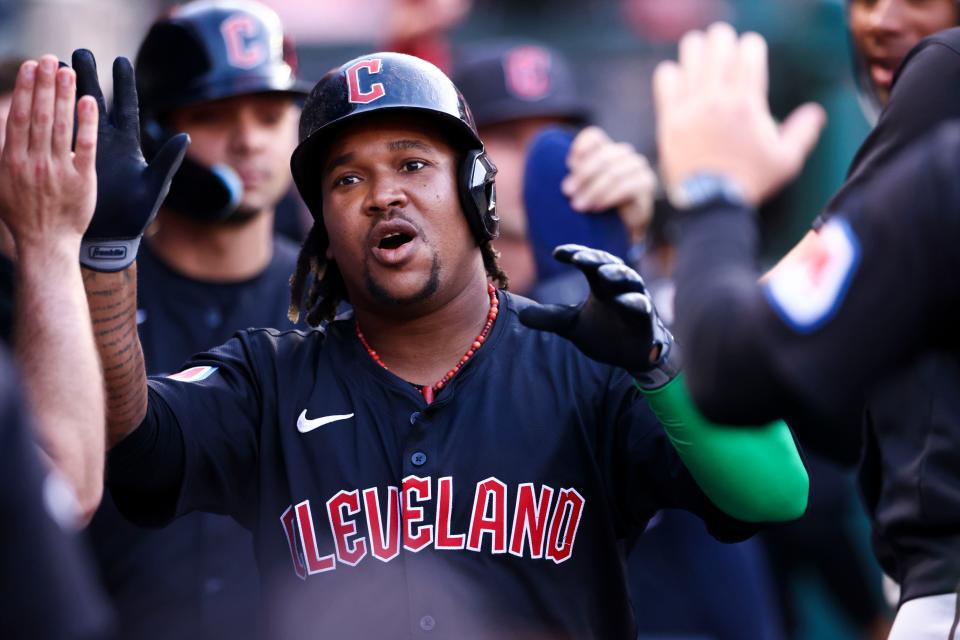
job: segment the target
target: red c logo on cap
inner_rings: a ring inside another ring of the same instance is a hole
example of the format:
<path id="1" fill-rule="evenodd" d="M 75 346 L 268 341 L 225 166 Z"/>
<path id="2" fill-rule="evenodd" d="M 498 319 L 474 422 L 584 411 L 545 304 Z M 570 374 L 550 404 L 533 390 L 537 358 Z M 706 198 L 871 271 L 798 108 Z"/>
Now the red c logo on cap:
<path id="1" fill-rule="evenodd" d="M 242 14 L 236 14 L 224 20 L 220 28 L 226 47 L 228 61 L 232 66 L 243 69 L 251 69 L 263 63 L 267 57 L 267 52 L 262 42 L 255 41 L 251 43 L 247 41 L 257 35 L 258 23 L 249 16 Z"/>
<path id="2" fill-rule="evenodd" d="M 386 94 L 384 86 L 381 82 L 372 82 L 368 91 L 361 91 L 359 74 L 361 70 L 366 70 L 369 75 L 380 74 L 382 67 L 382 60 L 377 58 L 358 61 L 346 69 L 345 73 L 348 81 L 348 99 L 350 103 L 366 104 L 381 98 Z"/>
<path id="3" fill-rule="evenodd" d="M 546 96 L 552 88 L 551 77 L 551 57 L 548 51 L 536 46 L 527 46 L 516 47 L 506 55 L 503 64 L 506 83 L 508 90 L 517 97 L 526 100 L 538 100 Z"/>

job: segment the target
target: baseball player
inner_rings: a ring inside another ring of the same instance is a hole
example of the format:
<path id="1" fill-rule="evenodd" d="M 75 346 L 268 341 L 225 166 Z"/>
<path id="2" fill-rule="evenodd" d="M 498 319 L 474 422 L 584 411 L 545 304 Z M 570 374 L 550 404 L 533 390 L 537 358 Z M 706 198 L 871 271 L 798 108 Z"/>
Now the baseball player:
<path id="1" fill-rule="evenodd" d="M 823 119 L 815 108 L 802 108 L 778 130 L 763 105 L 766 77 L 764 44 L 758 36 L 748 34 L 738 41 L 729 26 L 721 25 L 688 37 L 680 66 L 667 64 L 658 69 L 655 82 L 664 175 L 674 204 L 684 210 L 677 276 L 678 331 L 688 350 L 691 387 L 699 404 L 711 416 L 741 423 L 778 415 L 843 416 L 866 403 L 870 410 L 906 396 L 883 396 L 908 381 L 898 377 L 906 365 L 937 353 L 939 367 L 948 367 L 957 350 L 952 331 L 960 298 L 955 279 L 942 276 L 955 270 L 954 242 L 960 232 L 954 185 L 960 154 L 960 129 L 948 123 L 877 171 L 874 179 L 845 199 L 844 209 L 821 228 L 813 244 L 758 285 L 753 264 L 756 234 L 750 208 L 796 172 Z M 958 582 L 956 477 L 957 431 L 951 424 L 949 405 L 936 394 L 927 402 L 924 420 L 869 422 L 868 447 L 860 476 L 873 524 L 877 555 L 884 569 L 899 579 L 903 593 L 890 638 L 955 638 Z M 918 372 L 912 384 L 949 390 L 950 381 Z M 719 78 L 735 78 L 736 83 L 719 83 Z M 728 152 L 736 139 L 737 158 Z"/>
<path id="2" fill-rule="evenodd" d="M 77 526 L 91 517 L 102 492 L 104 400 L 102 385 L 87 385 L 88 380 L 101 378 L 88 310 L 78 294 L 82 283 L 76 268 L 80 233 L 87 227 L 96 198 L 95 156 L 98 118 L 95 102 L 87 97 L 75 104 L 76 80 L 72 69 L 59 69 L 56 57 L 47 56 L 20 66 L 0 160 L 0 215 L 15 237 L 18 260 L 15 347 L 21 358 L 16 372 L 5 349 L 0 349 L 0 469 L 4 489 L 0 495 L 0 586 L 4 595 L 0 610 L 0 636 L 7 638 L 100 638 L 106 633 L 110 614 L 87 559 L 75 537 Z M 172 164 L 155 163 L 150 181 L 137 184 L 159 194 L 176 165 L 176 148 L 170 147 L 164 155 Z M 69 284 L 62 292 L 52 292 L 43 285 L 50 277 Z M 32 412 L 22 408 L 18 377 L 22 383 Z M 77 115 L 75 152 L 71 152 L 75 107 Z M 70 367 L 47 367 L 58 360 L 70 360 Z M 41 240 L 43 235 L 60 236 L 54 243 Z M 62 398 L 57 403 L 46 402 L 52 395 Z"/>
<path id="3" fill-rule="evenodd" d="M 551 293 L 550 284 L 554 290 L 565 288 L 579 301 L 585 293 L 578 280 L 546 283 L 552 277 L 570 272 L 550 259 L 550 251 L 557 242 L 545 246 L 538 236 L 537 220 L 530 220 L 524 203 L 526 185 L 543 189 L 526 170 L 529 155 L 546 132 L 563 129 L 575 135 L 565 159 L 569 172 L 561 185 L 575 212 L 590 215 L 615 211 L 623 225 L 600 227 L 614 229 L 620 236 L 612 241 L 623 255 L 631 242 L 640 242 L 651 217 L 656 178 L 646 158 L 627 143 L 613 141 L 603 129 L 589 125 L 589 107 L 578 93 L 572 72 L 560 51 L 532 42 L 499 42 L 476 47 L 462 54 L 454 68 L 453 79 L 468 101 L 487 151 L 500 169 L 498 181 L 498 207 L 501 233 L 496 242 L 505 269 L 511 276 L 511 290 L 539 299 L 564 302 L 564 294 Z M 569 233 L 565 241 L 584 241 Z M 560 216 L 552 228 L 562 225 Z"/>
<path id="4" fill-rule="evenodd" d="M 960 70 L 960 33 L 950 28 L 958 23 L 958 4 L 953 0 L 934 0 L 920 3 L 907 0 L 849 0 L 845 3 L 854 69 L 861 105 L 874 127 L 852 161 L 846 180 L 814 223 L 816 230 L 835 212 L 842 211 L 847 195 L 861 190 L 893 157 L 944 121 L 960 116 L 957 74 Z M 889 384 L 869 398 L 866 406 L 851 405 L 844 416 L 835 416 L 828 422 L 820 416 L 810 421 L 809 429 L 802 419 L 790 421 L 809 454 L 816 453 L 852 468 L 865 456 L 860 493 L 867 498 L 867 508 L 874 525 L 874 548 L 885 573 L 898 583 L 905 579 L 894 550 L 900 543 L 891 543 L 889 532 L 903 531 L 901 515 L 905 513 L 900 496 L 912 494 L 924 479 L 910 471 L 915 465 L 902 465 L 902 457 L 880 453 L 872 436 L 875 423 L 888 432 L 960 429 L 949 416 L 958 415 L 959 407 L 932 413 L 927 408 L 954 406 L 960 384 L 952 357 L 936 352 L 898 373 L 899 385 Z M 813 567 L 823 567 L 826 572 L 844 572 L 845 580 L 857 581 L 858 573 L 832 558 L 838 554 L 857 562 L 860 556 L 844 551 L 843 533 L 833 524 L 833 530 L 821 528 L 830 552 L 822 553 L 823 546 L 813 549 L 816 533 L 778 529 L 767 539 L 783 550 L 775 555 L 775 563 L 786 559 L 808 576 L 812 567 L 805 552 L 788 537 L 793 533 L 803 536 L 803 546 L 817 555 Z M 874 594 L 847 587 L 845 581 L 828 579 L 823 584 L 836 586 L 833 599 L 865 621 L 868 611 L 862 606 L 871 602 Z M 823 501 L 818 501 L 818 482 L 828 483 L 831 474 L 808 455 L 806 459 L 814 478 L 810 511 L 798 527 L 813 526 Z M 890 461 L 883 474 L 891 490 L 878 491 L 876 467 Z M 800 245 L 799 256 L 805 245 L 818 237 L 812 230 Z M 793 615 L 789 604 L 783 608 L 788 625 Z M 889 603 L 896 607 L 899 596 L 895 589 Z M 839 492 L 831 491 L 827 500 L 837 500 Z M 915 441 L 917 454 L 924 449 L 922 443 Z M 927 382 L 933 378 L 941 382 L 933 386 Z"/>
<path id="5" fill-rule="evenodd" d="M 960 429 L 958 395 L 960 379 L 954 350 L 931 350 L 895 372 L 882 386 L 867 394 L 864 406 L 851 405 L 847 415 L 833 418 L 834 427 L 826 430 L 823 419 L 815 419 L 809 428 L 797 419 L 792 423 L 809 448 L 817 439 L 852 461 L 863 459 L 860 488 L 873 523 L 875 553 L 886 575 L 901 588 L 891 593 L 894 606 L 920 595 L 953 591 L 956 577 L 948 558 L 954 554 L 954 545 L 930 542 L 941 537 L 938 528 L 917 527 L 915 510 L 904 507 L 903 496 L 922 494 L 923 488 L 940 486 L 937 470 L 956 465 L 950 446 L 943 449 L 930 445 L 924 434 L 953 433 Z M 845 182 L 813 224 L 818 230 L 835 215 L 846 212 L 865 189 L 872 189 L 877 175 L 910 146 L 945 122 L 960 117 L 960 97 L 955 80 L 960 72 L 960 29 L 950 27 L 958 23 L 958 4 L 950 0 L 918 4 L 901 0 L 885 2 L 849 2 L 848 16 L 862 96 L 880 112 L 875 127 L 857 153 Z M 785 268 L 802 261 L 817 235 L 812 231 L 794 254 L 781 262 Z M 838 446 L 837 440 L 863 441 L 863 446 Z M 904 464 L 904 459 L 929 462 Z"/>
<path id="6" fill-rule="evenodd" d="M 853 47 L 852 51 L 855 74 L 861 105 L 872 124 L 876 124 L 880 113 L 889 101 L 898 68 L 906 55 L 921 39 L 954 26 L 960 21 L 960 14 L 955 0 L 934 0 L 922 3 L 911 2 L 907 0 L 888 0 L 877 2 L 870 0 L 847 0 L 847 20 Z"/>
<path id="7" fill-rule="evenodd" d="M 54 638 L 59 639 L 92 639 L 105 637 L 111 615 L 102 591 L 96 582 L 90 560 L 76 539 L 76 498 L 67 482 L 47 466 L 34 440 L 30 424 L 21 402 L 15 370 L 5 348 L 0 353 L 0 476 L 4 488 L 0 495 L 0 585 L 5 595 L 0 607 L 0 636 L 10 639 Z"/>
<path id="8" fill-rule="evenodd" d="M 273 234 L 275 206 L 292 185 L 287 162 L 295 144 L 299 102 L 305 92 L 296 79 L 277 14 L 263 5 L 245 0 L 185 3 L 152 26 L 139 49 L 136 64 L 142 130 L 148 154 L 174 132 L 187 132 L 193 141 L 153 227 L 138 253 L 137 327 L 148 374 L 172 374 L 192 354 L 227 340 L 235 331 L 253 326 L 291 326 L 286 318 L 288 282 L 296 261 L 297 246 Z M 120 515 L 108 493 L 89 529 L 90 537 L 104 583 L 116 606 L 122 636 L 137 639 L 223 636 L 236 639 L 261 637 L 259 585 L 250 533 L 226 515 L 194 513 L 160 530 L 135 526 Z"/>
<path id="9" fill-rule="evenodd" d="M 953 77 L 958 73 L 957 49 L 960 36 L 950 28 L 960 23 L 960 6 L 953 0 L 937 0 L 921 3 L 899 0 L 876 2 L 865 0 L 848 0 L 846 4 L 854 71 L 861 105 L 866 116 L 875 126 L 857 152 L 844 183 L 814 223 L 814 231 L 830 216 L 829 212 L 837 208 L 847 192 L 871 180 L 876 171 L 905 148 L 946 120 L 956 117 Z M 814 240 L 815 234 L 811 230 L 796 248 L 801 252 L 805 244 Z"/>
<path id="10" fill-rule="evenodd" d="M 199 508 L 230 514 L 253 531 L 273 638 L 321 634 L 337 637 L 634 637 L 619 540 L 643 527 L 654 511 L 668 505 L 696 512 L 718 538 L 739 540 L 765 522 L 795 518 L 806 505 L 807 478 L 789 432 L 781 422 L 746 433 L 703 424 L 687 401 L 671 366 L 677 350 L 651 308 L 636 274 L 603 253 L 569 245 L 559 254 L 582 270 L 593 285 L 591 298 L 577 308 L 543 308 L 493 287 L 503 277 L 489 244 L 497 229 L 492 164 L 485 156 L 465 103 L 449 79 L 429 63 L 401 54 L 378 53 L 351 60 L 323 77 L 307 99 L 301 121 L 301 141 L 291 160 L 296 183 L 316 219 L 292 279 L 293 308 L 324 328 L 311 331 L 245 330 L 220 347 L 191 359 L 180 373 L 146 379 L 135 334 L 133 256 L 116 262 L 119 272 L 84 271 L 108 387 L 109 484 L 120 510 L 140 522 L 161 523 Z M 116 199 L 127 200 L 122 184 L 102 184 L 98 208 L 82 246 L 98 255 L 136 239 L 150 214 L 141 207 L 112 208 Z M 105 162 L 126 163 L 116 147 L 117 133 L 103 125 L 99 153 Z M 19 234 L 34 234 L 51 245 L 63 240 L 18 219 Z M 338 301 L 347 297 L 354 315 L 331 322 Z M 48 276 L 43 286 L 67 289 Z M 532 330 L 519 321 L 524 322 L 563 334 Z M 79 64 L 85 87 L 90 69 Z"/>
<path id="11" fill-rule="evenodd" d="M 957 117 L 956 83 L 951 81 L 960 71 L 960 31 L 951 28 L 960 23 L 960 9 L 954 0 L 941 0 L 920 5 L 900 0 L 881 3 L 848 2 L 848 22 L 854 49 L 854 65 L 862 105 L 875 126 L 856 154 L 844 183 L 814 225 L 817 229 L 840 204 L 848 191 L 855 191 L 871 180 L 876 171 L 905 148 L 946 120 Z"/>

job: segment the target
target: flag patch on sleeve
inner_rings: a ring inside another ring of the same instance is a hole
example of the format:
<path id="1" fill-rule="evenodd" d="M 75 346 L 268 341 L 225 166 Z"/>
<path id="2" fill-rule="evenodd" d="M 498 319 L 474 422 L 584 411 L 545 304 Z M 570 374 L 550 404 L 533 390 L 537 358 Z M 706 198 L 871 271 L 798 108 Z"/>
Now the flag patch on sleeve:
<path id="1" fill-rule="evenodd" d="M 212 366 L 195 366 L 171 375 L 167 376 L 169 379 L 186 382 L 198 382 L 206 379 L 216 372 L 219 368 Z"/>
<path id="2" fill-rule="evenodd" d="M 831 220 L 821 228 L 812 244 L 798 255 L 787 259 L 785 263 L 778 266 L 764 286 L 766 295 L 772 307 L 791 328 L 799 333 L 808 333 L 814 331 L 832 318 L 842 301 L 859 263 L 861 250 L 858 239 L 846 221 L 838 217 Z"/>

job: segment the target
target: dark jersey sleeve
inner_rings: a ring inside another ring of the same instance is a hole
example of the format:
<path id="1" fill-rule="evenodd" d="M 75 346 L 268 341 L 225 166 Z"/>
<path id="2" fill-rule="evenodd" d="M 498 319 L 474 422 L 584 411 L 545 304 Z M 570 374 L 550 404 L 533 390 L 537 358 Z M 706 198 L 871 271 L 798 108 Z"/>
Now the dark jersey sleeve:
<path id="1" fill-rule="evenodd" d="M 742 541 L 757 532 L 762 525 L 743 522 L 727 515 L 714 505 L 697 484 L 670 441 L 661 425 L 626 372 L 618 371 L 610 389 L 610 398 L 616 418 L 615 436 L 609 447 L 613 460 L 607 467 L 613 472 L 610 480 L 624 525 L 622 533 L 624 537 L 638 534 L 657 511 L 664 508 L 685 509 L 701 518 L 712 536 L 724 542 Z"/>
<path id="2" fill-rule="evenodd" d="M 757 284 L 755 223 L 752 211 L 727 205 L 687 212 L 683 220 L 677 272 L 677 335 L 685 346 L 687 374 L 693 396 L 708 418 L 721 422 L 751 424 L 802 412 L 831 416 L 862 406 L 867 389 L 887 373 L 927 348 L 949 346 L 948 328 L 957 321 L 960 281 L 956 276 L 960 254 L 955 247 L 960 231 L 960 124 L 945 125 L 906 151 L 847 201 L 844 211 L 820 230 L 811 251 L 786 264 L 763 284 Z"/>
<path id="3" fill-rule="evenodd" d="M 923 137 L 941 124 L 960 117 L 960 28 L 952 28 L 924 39 L 908 53 L 897 72 L 888 102 L 883 110 L 875 127 L 861 146 L 853 160 L 846 180 L 815 222 L 813 227 L 818 228 L 837 212 L 842 212 L 847 197 L 869 183 L 880 170 L 906 148 Z"/>
<path id="4" fill-rule="evenodd" d="M 101 590 L 94 580 L 92 566 L 70 528 L 76 515 L 76 502 L 66 481 L 49 471 L 41 458 L 13 381 L 13 372 L 4 353 L 0 353 L 0 487 L 0 591 L 0 637 L 7 639 L 71 639 L 104 637 L 110 617 Z"/>
<path id="5" fill-rule="evenodd" d="M 251 351 L 252 345 L 247 332 L 242 332 L 225 344 L 206 353 L 196 355 L 175 375 L 149 378 L 149 412 L 143 424 L 110 452 L 108 471 L 109 487 L 121 511 L 139 524 L 160 526 L 177 516 L 196 510 L 232 515 L 242 524 L 251 526 L 256 504 L 256 465 L 261 417 L 261 394 Z"/>
<path id="6" fill-rule="evenodd" d="M 183 433 L 178 422 L 163 398 L 153 389 L 149 387 L 147 413 L 140 425 L 108 453 L 106 464 L 106 484 L 115 503 L 127 519 L 141 526 L 160 527 L 167 525 L 177 514 L 177 504 L 183 482 L 186 455 Z M 144 473 L 143 468 L 149 468 L 151 473 Z"/>

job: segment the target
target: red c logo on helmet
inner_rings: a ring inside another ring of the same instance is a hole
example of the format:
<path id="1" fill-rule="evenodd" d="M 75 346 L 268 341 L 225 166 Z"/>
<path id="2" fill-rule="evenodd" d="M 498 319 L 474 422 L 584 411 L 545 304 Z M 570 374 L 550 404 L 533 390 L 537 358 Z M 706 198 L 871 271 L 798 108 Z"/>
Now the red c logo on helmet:
<path id="1" fill-rule="evenodd" d="M 366 104 L 381 98 L 386 94 L 384 86 L 381 82 L 373 82 L 367 91 L 361 90 L 359 74 L 361 70 L 366 70 L 369 75 L 380 74 L 382 67 L 382 59 L 377 58 L 358 61 L 345 70 L 348 83 L 348 99 L 350 103 Z"/>
<path id="2" fill-rule="evenodd" d="M 223 21 L 220 28 L 226 46 L 227 60 L 232 66 L 243 69 L 253 68 L 263 63 L 267 57 L 267 52 L 263 43 L 258 41 L 248 42 L 257 35 L 258 25 L 251 17 L 243 14 L 236 14 Z"/>

